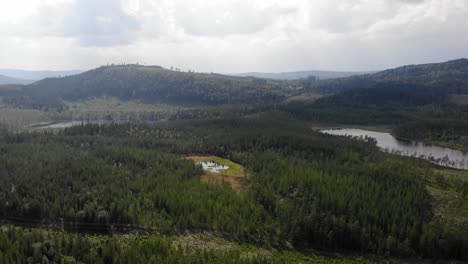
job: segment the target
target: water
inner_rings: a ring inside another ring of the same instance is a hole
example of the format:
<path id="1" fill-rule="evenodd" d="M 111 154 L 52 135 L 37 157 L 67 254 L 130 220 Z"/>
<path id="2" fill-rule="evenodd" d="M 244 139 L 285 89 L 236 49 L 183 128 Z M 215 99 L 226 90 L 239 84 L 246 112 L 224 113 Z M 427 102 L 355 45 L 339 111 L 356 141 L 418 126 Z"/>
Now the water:
<path id="1" fill-rule="evenodd" d="M 449 148 L 430 145 L 414 141 L 406 141 L 398 140 L 389 133 L 379 132 L 357 129 L 343 128 L 345 129 L 335 129 L 323 130 L 320 132 L 333 135 L 345 135 L 355 137 L 369 137 L 374 138 L 377 142 L 377 146 L 387 152 L 390 152 L 406 156 L 413 156 L 425 159 L 439 165 L 460 169 L 468 169 L 468 153 L 464 153 L 461 151 Z"/>
<path id="2" fill-rule="evenodd" d="M 62 129 L 71 127 L 75 126 L 79 126 L 89 124 L 96 124 L 100 125 L 113 124 L 134 123 L 141 124 L 141 123 L 148 124 L 153 124 L 158 123 L 163 121 L 165 120 L 151 121 L 124 121 L 126 120 L 120 121 L 98 120 L 87 120 L 83 121 L 61 121 L 47 122 L 37 123 L 30 125 L 30 128 L 39 129 Z"/>
<path id="3" fill-rule="evenodd" d="M 102 124 L 100 125 L 106 124 L 119 123 L 114 121 L 98 120 L 94 120 L 92 121 L 69 121 L 49 122 L 39 123 L 31 125 L 31 128 L 40 129 L 62 129 L 77 126 L 89 124 Z"/>
<path id="4" fill-rule="evenodd" d="M 203 169 L 206 170 L 213 172 L 218 173 L 222 170 L 226 170 L 230 168 L 229 167 L 225 165 L 220 164 L 213 161 L 203 161 L 205 162 L 200 162 L 196 164 L 202 165 Z"/>
<path id="5" fill-rule="evenodd" d="M 60 129 L 67 128 L 84 124 L 83 122 L 79 121 L 70 121 L 66 122 L 57 122 L 41 123 L 33 125 L 32 127 L 36 128 L 45 129 Z"/>

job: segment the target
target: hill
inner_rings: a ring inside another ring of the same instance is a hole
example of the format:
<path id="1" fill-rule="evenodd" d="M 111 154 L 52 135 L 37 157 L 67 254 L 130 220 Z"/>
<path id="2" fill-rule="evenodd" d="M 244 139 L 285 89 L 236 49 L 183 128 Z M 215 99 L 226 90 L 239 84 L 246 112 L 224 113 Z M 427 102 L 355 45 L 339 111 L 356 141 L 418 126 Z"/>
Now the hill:
<path id="1" fill-rule="evenodd" d="M 39 108 L 59 105 L 63 100 L 68 101 L 84 100 L 94 97 L 114 97 L 124 101 L 134 100 L 154 104 L 159 103 L 185 105 L 211 105 L 234 104 L 254 104 L 278 102 L 286 98 L 288 92 L 293 90 L 279 81 L 266 80 L 253 78 L 242 78 L 213 74 L 173 71 L 157 66 L 125 65 L 118 66 L 105 66 L 76 75 L 59 78 L 48 78 L 24 87 L 21 91 L 6 97 L 5 102 L 17 106 Z"/>
<path id="2" fill-rule="evenodd" d="M 337 105 L 366 105 L 375 106 L 388 105 L 411 106 L 415 106 L 433 104 L 442 104 L 446 102 L 448 98 L 448 94 L 444 87 L 432 87 L 423 85 L 416 83 L 411 83 L 387 81 L 388 82 L 379 82 L 368 88 L 361 88 L 346 90 L 334 95 L 317 100 L 316 104 Z"/>
<path id="3" fill-rule="evenodd" d="M 391 82 L 395 82 L 422 85 L 435 88 L 441 88 L 445 89 L 447 93 L 463 94 L 468 93 L 468 59 L 463 58 L 446 62 L 416 65 L 408 65 L 375 73 L 336 79 L 324 80 L 315 84 L 312 88 L 328 93 L 334 93 L 346 90 L 361 88 L 370 88 L 374 86 L 378 83 Z"/>
<path id="4" fill-rule="evenodd" d="M 459 95 L 468 94 L 468 59 L 461 59 L 442 63 L 405 66 L 372 74 L 356 77 L 340 79 L 333 81 L 323 82 L 318 84 L 321 90 L 327 90 L 338 91 L 338 93 L 330 97 L 318 101 L 317 103 L 336 104 L 354 104 L 377 105 L 387 104 L 414 105 L 441 104 L 448 102 L 449 95 Z"/>
<path id="5" fill-rule="evenodd" d="M 9 76 L 20 79 L 34 80 L 39 80 L 47 78 L 56 77 L 60 77 L 73 75 L 81 73 L 82 71 L 75 70 L 65 71 L 35 71 L 29 70 L 7 69 L 0 69 L 0 75 L 4 75 Z"/>
<path id="6" fill-rule="evenodd" d="M 371 75 L 372 78 L 378 80 L 406 81 L 415 82 L 421 82 L 427 84 L 440 84 L 444 82 L 448 82 L 452 83 L 457 82 L 467 84 L 468 82 L 468 59 L 464 58 L 461 59 L 453 60 L 441 63 L 435 63 L 416 65 L 409 65 L 383 71 Z"/>
<path id="7" fill-rule="evenodd" d="M 323 122 L 362 124 L 372 125 L 377 124 L 385 124 L 394 125 L 408 122 L 421 124 L 421 127 L 426 127 L 426 123 L 444 123 L 448 120 L 457 121 L 468 117 L 468 108 L 459 102 L 468 94 L 468 59 L 461 59 L 440 63 L 416 65 L 410 65 L 371 74 L 331 80 L 325 80 L 312 83 L 306 90 L 328 94 L 330 96 L 325 96 L 311 102 L 293 102 L 288 104 L 283 108 L 303 118 Z"/>
<path id="8" fill-rule="evenodd" d="M 1 75 L 0 76 L 0 85 L 9 84 L 29 84 L 33 82 L 32 80 L 20 79 L 7 76 Z"/>
<path id="9" fill-rule="evenodd" d="M 267 79 L 286 80 L 292 80 L 303 79 L 311 77 L 314 77 L 321 80 L 348 77 L 358 75 L 367 74 L 371 72 L 362 72 L 340 71 L 325 71 L 313 70 L 311 71 L 302 71 L 286 72 L 274 73 L 252 72 L 236 74 L 235 76 L 250 77 L 263 78 Z"/>

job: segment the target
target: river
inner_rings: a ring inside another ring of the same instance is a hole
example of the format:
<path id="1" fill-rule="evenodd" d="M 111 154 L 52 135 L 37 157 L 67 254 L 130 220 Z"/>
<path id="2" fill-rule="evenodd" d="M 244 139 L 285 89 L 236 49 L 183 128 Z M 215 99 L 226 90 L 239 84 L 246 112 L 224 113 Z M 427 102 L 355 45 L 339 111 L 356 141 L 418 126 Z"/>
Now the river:
<path id="1" fill-rule="evenodd" d="M 407 141 L 399 140 L 388 133 L 371 131 L 361 129 L 343 128 L 341 129 L 335 129 L 321 130 L 322 133 L 334 135 L 358 137 L 369 137 L 374 138 L 377 142 L 377 146 L 387 152 L 390 152 L 406 156 L 413 156 L 425 159 L 442 166 L 450 167 L 460 169 L 468 169 L 468 154 L 461 151 L 449 148 L 431 145 L 426 144 L 422 142 L 412 141 Z"/>

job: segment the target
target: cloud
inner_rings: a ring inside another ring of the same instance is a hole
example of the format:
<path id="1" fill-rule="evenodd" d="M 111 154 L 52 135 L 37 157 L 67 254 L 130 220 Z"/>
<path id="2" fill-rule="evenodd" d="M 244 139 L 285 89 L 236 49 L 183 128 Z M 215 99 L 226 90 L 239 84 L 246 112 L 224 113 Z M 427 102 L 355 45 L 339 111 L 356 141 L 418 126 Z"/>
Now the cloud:
<path id="1" fill-rule="evenodd" d="M 58 0 L 36 1 L 33 0 L 32 4 L 34 8 L 32 12 L 30 11 L 18 21 L 12 18 L 1 22 L 0 31 L 12 36 L 27 37 L 50 36 L 68 38 L 76 38 L 83 46 L 107 46 L 127 44 L 132 42 L 140 28 L 141 22 L 138 17 L 125 13 L 119 1 L 111 0 Z M 16 9 L 14 4 L 13 6 L 19 15 L 22 9 Z M 23 3 L 25 7 L 30 3 Z M 18 0 L 20 3 L 25 0 Z"/>
<path id="2" fill-rule="evenodd" d="M 111 0 L 78 0 L 73 6 L 67 17 L 64 19 L 62 27 L 59 34 L 66 37 L 73 37 L 78 38 L 83 45 L 90 46 L 107 46 L 127 44 L 132 42 L 135 36 L 135 32 L 139 30 L 141 24 L 137 17 L 128 14 L 124 12 L 119 1 Z"/>
<path id="3" fill-rule="evenodd" d="M 0 51 L 0 67 L 21 67 L 27 65 L 43 68 L 92 68 L 106 63 L 137 62 L 205 71 L 231 72 L 240 71 L 278 71 L 312 69 L 359 70 L 381 69 L 405 64 L 447 60 L 459 57 L 468 57 L 468 2 L 464 0 L 233 0 L 214 1 L 203 0 L 16 0 L 3 3 L 0 12 Z"/>
<path id="4" fill-rule="evenodd" d="M 284 7 L 274 3 L 265 5 L 260 5 L 259 1 L 225 0 L 227 1 L 193 1 L 189 8 L 185 8 L 186 1 L 176 1 L 175 11 L 175 17 L 177 22 L 184 30 L 188 34 L 199 36 L 242 34 L 252 34 L 263 30 L 268 27 L 277 19 L 294 11 L 296 9 Z"/>
<path id="5" fill-rule="evenodd" d="M 364 31 L 378 23 L 384 23 L 409 11 L 408 9 L 415 8 L 426 0 L 399 0 L 395 1 L 383 0 L 356 0 L 352 1 L 346 0 L 330 0 L 328 1 L 313 2 L 309 3 L 311 27 L 319 28 L 331 33 L 340 34 L 349 34 L 358 31 Z"/>

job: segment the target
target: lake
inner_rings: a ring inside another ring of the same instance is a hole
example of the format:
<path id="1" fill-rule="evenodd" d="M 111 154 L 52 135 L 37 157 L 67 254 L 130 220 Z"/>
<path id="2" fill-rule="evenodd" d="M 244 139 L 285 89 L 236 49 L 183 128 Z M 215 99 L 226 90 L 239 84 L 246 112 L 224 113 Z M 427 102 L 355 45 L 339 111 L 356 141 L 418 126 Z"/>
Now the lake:
<path id="1" fill-rule="evenodd" d="M 321 130 L 322 133 L 341 136 L 364 137 L 369 137 L 374 138 L 377 142 L 377 146 L 384 150 L 384 151 L 406 156 L 413 156 L 425 159 L 442 166 L 450 167 L 460 169 L 468 169 L 468 154 L 461 151 L 449 148 L 430 145 L 420 142 L 399 140 L 388 133 L 371 131 L 360 129 L 342 128 L 344 129 L 335 129 Z"/>
<path id="2" fill-rule="evenodd" d="M 85 122 L 79 121 L 67 121 L 63 122 L 47 122 L 35 124 L 31 126 L 32 128 L 43 129 L 60 129 L 67 128 L 80 125 L 85 124 Z"/>
<path id="3" fill-rule="evenodd" d="M 102 120 L 93 120 L 89 121 L 57 121 L 49 122 L 37 123 L 30 126 L 31 128 L 38 129 L 62 129 L 71 127 L 75 126 L 79 126 L 89 124 L 97 124 L 101 125 L 110 124 L 116 124 L 125 123 L 123 122 L 112 121 Z"/>
<path id="4" fill-rule="evenodd" d="M 158 123 L 165 120 L 153 121 L 126 121 L 124 120 L 120 121 L 98 120 L 87 120 L 83 121 L 56 121 L 48 122 L 36 123 L 29 126 L 30 128 L 37 129 L 62 129 L 71 127 L 75 126 L 79 126 L 89 124 L 96 124 L 101 125 L 131 123 L 142 124 L 140 123 L 149 124 L 153 124 Z"/>

